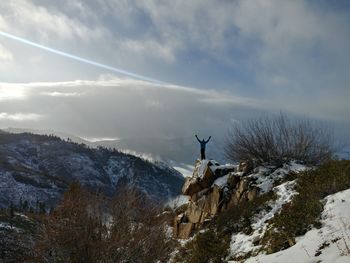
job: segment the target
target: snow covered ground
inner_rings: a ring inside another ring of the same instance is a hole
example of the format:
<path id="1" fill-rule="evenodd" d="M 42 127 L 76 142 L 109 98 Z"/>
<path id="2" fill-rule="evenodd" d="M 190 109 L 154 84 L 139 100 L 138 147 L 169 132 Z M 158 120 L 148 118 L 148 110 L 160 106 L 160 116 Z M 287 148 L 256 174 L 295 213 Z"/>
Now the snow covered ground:
<path id="1" fill-rule="evenodd" d="M 248 253 L 258 251 L 261 246 L 259 245 L 254 245 L 254 241 L 258 240 L 262 238 L 268 226 L 267 221 L 272 218 L 275 214 L 279 212 L 284 204 L 289 202 L 294 195 L 297 194 L 293 189 L 296 181 L 289 181 L 273 188 L 277 196 L 277 200 L 270 203 L 271 210 L 267 212 L 263 210 L 259 215 L 255 217 L 254 222 L 252 225 L 253 233 L 248 235 L 241 233 L 236 234 L 232 235 L 230 246 L 230 256 L 237 256 L 244 255 Z"/>
<path id="2" fill-rule="evenodd" d="M 285 250 L 269 255 L 260 255 L 249 259 L 245 262 L 257 263 L 255 262 L 264 263 L 297 263 L 313 263 L 317 262 L 334 263 L 350 263 L 350 189 L 349 189 L 327 197 L 324 211 L 322 214 L 322 228 L 318 229 L 313 229 L 309 231 L 303 236 L 297 239 L 297 243 L 293 246 Z"/>

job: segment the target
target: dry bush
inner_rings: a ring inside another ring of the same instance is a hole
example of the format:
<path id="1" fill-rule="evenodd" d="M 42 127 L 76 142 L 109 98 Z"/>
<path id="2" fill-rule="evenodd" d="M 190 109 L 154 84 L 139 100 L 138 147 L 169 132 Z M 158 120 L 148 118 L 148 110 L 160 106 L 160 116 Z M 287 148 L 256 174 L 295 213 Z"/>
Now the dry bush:
<path id="1" fill-rule="evenodd" d="M 317 164 L 329 159 L 332 154 L 332 141 L 333 143 L 332 129 L 325 124 L 320 122 L 307 119 L 292 119 L 281 113 L 276 116 L 265 116 L 236 123 L 232 127 L 228 134 L 225 152 L 227 158 L 234 161 L 247 160 L 254 160 L 260 163 L 264 162 L 278 164 L 292 160 L 296 160 L 308 164 Z"/>
<path id="2" fill-rule="evenodd" d="M 168 256 L 171 246 L 166 236 L 165 221 L 145 195 L 134 189 L 124 188 L 113 200 L 97 194 L 92 194 L 82 188 L 77 184 L 73 184 L 65 194 L 61 203 L 52 213 L 42 218 L 42 226 L 33 253 L 32 262 L 155 262 L 159 260 L 163 262 L 167 261 Z"/>

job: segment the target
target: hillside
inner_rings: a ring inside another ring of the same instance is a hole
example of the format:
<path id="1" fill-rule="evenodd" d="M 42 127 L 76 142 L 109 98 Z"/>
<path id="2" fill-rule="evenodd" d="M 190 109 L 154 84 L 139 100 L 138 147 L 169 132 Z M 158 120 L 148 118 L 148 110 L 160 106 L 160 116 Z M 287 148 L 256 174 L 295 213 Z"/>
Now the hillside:
<path id="1" fill-rule="evenodd" d="M 345 160 L 328 162 L 318 167 L 306 166 L 294 161 L 286 163 L 279 167 L 271 165 L 261 165 L 254 168 L 244 163 L 237 166 L 220 165 L 213 160 L 197 161 L 193 176 L 187 179 L 183 188 L 183 194 L 189 197 L 175 208 L 173 228 L 173 236 L 180 242 L 170 262 L 272 262 L 348 262 L 350 255 L 350 234 L 349 230 L 350 214 L 349 206 L 350 200 L 350 162 Z"/>
<path id="2" fill-rule="evenodd" d="M 179 193 L 183 182 L 183 177 L 179 172 L 161 163 L 151 163 L 140 158 L 113 150 L 102 148 L 90 148 L 83 144 L 79 144 L 68 141 L 64 141 L 57 137 L 53 136 L 35 135 L 27 133 L 19 134 L 0 132 L 0 208 L 25 202 L 34 207 L 39 202 L 44 203 L 48 208 L 56 204 L 71 182 L 77 181 L 94 192 L 100 191 L 112 196 L 120 186 L 126 185 L 133 186 L 141 190 L 154 200 L 163 202 Z"/>

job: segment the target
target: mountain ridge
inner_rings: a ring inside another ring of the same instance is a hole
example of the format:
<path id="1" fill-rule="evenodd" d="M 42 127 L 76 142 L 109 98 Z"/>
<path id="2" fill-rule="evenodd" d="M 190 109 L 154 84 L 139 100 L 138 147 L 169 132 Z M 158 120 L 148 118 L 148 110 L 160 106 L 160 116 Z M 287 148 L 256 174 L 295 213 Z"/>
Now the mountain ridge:
<path id="1" fill-rule="evenodd" d="M 2 179 L 0 185 L 1 196 L 0 201 L 0 206 L 4 207 L 14 204 L 18 204 L 25 199 L 33 206 L 38 200 L 52 206 L 57 202 L 70 183 L 77 181 L 89 189 L 95 191 L 101 191 L 112 196 L 120 186 L 120 182 L 133 186 L 148 194 L 153 200 L 163 202 L 179 194 L 184 180 L 181 174 L 174 169 L 162 163 L 152 163 L 135 156 L 114 150 L 101 147 L 97 148 L 91 148 L 83 143 L 79 144 L 71 141 L 65 141 L 53 135 L 36 135 L 28 133 L 13 134 L 2 131 L 0 135 L 0 175 Z"/>

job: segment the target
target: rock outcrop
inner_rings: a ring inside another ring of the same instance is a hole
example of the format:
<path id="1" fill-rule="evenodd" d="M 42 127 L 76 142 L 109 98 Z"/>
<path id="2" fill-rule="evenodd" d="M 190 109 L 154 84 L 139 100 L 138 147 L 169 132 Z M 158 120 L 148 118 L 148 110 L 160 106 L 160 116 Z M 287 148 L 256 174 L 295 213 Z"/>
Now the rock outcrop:
<path id="1" fill-rule="evenodd" d="M 194 230 L 198 229 L 208 220 L 214 217 L 222 211 L 236 205 L 240 202 L 252 201 L 258 195 L 259 189 L 251 185 L 249 180 L 242 175 L 246 173 L 248 169 L 238 169 L 243 167 L 231 165 L 221 165 L 212 160 L 197 160 L 192 177 L 187 178 L 182 189 L 184 195 L 190 196 L 187 206 L 177 213 L 174 220 L 174 230 L 173 234 L 175 238 L 184 239 L 190 237 Z"/>

